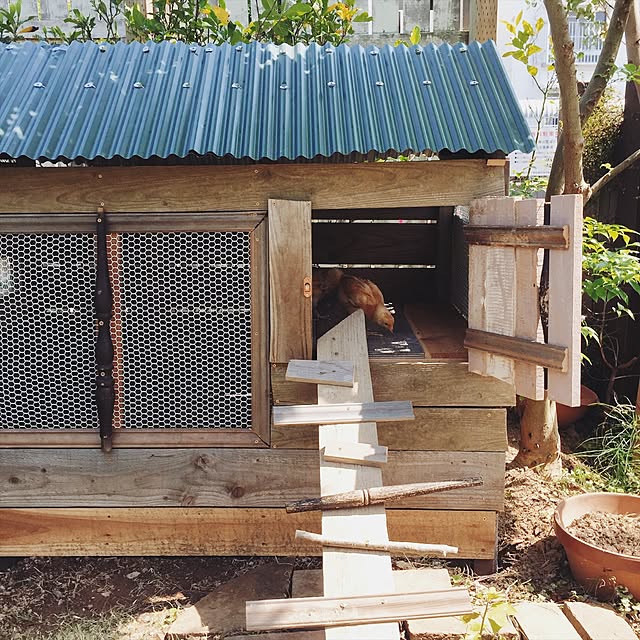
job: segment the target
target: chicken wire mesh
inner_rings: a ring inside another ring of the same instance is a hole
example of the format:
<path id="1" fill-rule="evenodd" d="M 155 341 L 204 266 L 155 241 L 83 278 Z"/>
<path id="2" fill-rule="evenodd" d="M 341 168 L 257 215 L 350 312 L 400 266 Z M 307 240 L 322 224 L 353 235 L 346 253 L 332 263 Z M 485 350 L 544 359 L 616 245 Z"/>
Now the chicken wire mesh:
<path id="1" fill-rule="evenodd" d="M 250 234 L 245 232 L 174 233 L 111 233 L 107 241 L 114 300 L 111 330 L 115 353 L 114 372 L 116 395 L 114 426 L 122 428 L 252 428 Z M 96 427 L 95 388 L 95 326 L 93 300 L 96 264 L 94 235 L 49 234 L 41 235 L 0 235 L 0 429 L 67 429 Z"/>

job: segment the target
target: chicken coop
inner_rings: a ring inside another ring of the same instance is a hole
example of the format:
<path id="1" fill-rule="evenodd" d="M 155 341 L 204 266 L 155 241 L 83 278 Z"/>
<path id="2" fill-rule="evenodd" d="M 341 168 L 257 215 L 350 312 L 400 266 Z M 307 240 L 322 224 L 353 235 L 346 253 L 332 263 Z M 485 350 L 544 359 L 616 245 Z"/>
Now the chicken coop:
<path id="1" fill-rule="evenodd" d="M 462 211 L 473 199 L 505 195 L 508 175 L 507 152 L 532 150 L 531 138 L 492 41 L 397 48 L 251 45 L 198 47 L 175 44 L 0 45 L 0 555 L 308 555 L 314 551 L 293 536 L 296 529 L 318 528 L 317 513 L 285 514 L 285 502 L 319 494 L 317 426 L 272 427 L 272 406 L 316 403 L 316 386 L 284 379 L 288 361 L 313 358 L 314 343 L 337 306 L 330 296 L 314 305 L 311 282 L 332 267 L 376 282 L 396 320 L 393 334 L 370 325 L 369 353 L 375 400 L 412 400 L 417 420 L 379 425 L 380 442 L 389 448 L 385 485 L 473 476 L 482 478 L 482 486 L 404 500 L 387 511 L 390 537 L 459 546 L 459 557 L 491 565 L 495 557 L 497 517 L 503 506 L 507 406 L 515 404 L 513 385 L 469 372 L 464 344 L 467 277 Z"/>

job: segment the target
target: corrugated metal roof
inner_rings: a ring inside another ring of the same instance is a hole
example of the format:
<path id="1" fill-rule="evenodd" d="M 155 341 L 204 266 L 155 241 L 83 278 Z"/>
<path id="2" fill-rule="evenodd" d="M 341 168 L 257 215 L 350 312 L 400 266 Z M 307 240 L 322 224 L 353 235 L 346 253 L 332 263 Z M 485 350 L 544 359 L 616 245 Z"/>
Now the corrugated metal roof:
<path id="1" fill-rule="evenodd" d="M 0 156 L 55 160 L 66 159 L 184 157 L 192 153 L 225 157 L 275 160 L 372 153 L 438 151 L 532 151 L 533 141 L 493 42 L 417 47 L 282 46 L 260 43 L 200 47 L 176 43 L 73 43 L 67 47 L 32 43 L 0 45 Z"/>

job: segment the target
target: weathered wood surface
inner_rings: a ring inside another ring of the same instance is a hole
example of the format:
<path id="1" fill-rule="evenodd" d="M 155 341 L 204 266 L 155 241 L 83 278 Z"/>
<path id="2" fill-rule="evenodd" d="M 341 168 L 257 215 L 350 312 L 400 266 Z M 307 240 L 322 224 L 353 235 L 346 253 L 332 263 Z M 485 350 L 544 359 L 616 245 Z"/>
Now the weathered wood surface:
<path id="1" fill-rule="evenodd" d="M 568 348 L 568 368 L 566 372 L 548 371 L 548 397 L 569 406 L 580 406 L 581 346 L 581 321 L 582 243 L 582 195 L 563 195 L 551 197 L 551 224 L 568 225 L 570 230 L 570 248 L 565 251 L 551 251 L 549 258 L 549 317 L 548 340 L 551 344 L 563 345 Z"/>
<path id="2" fill-rule="evenodd" d="M 272 413 L 272 424 L 279 426 L 287 425 L 292 426 L 310 424 L 328 425 L 333 424 L 354 424 L 372 422 L 391 422 L 411 420 L 415 418 L 411 403 L 406 401 L 387 401 L 385 402 L 346 403 L 316 405 L 305 405 L 279 406 L 274 407 Z M 318 391 L 319 397 L 322 391 Z"/>
<path id="3" fill-rule="evenodd" d="M 534 248 L 516 248 L 516 281 L 517 297 L 515 327 L 515 336 L 544 343 L 544 336 L 540 319 L 539 286 L 542 270 L 544 251 Z M 525 397 L 537 400 L 544 399 L 544 369 L 534 364 L 514 362 L 514 379 L 517 392 Z M 515 217 L 517 225 L 542 225 L 544 221 L 544 199 L 529 199 L 515 202 Z"/>
<path id="4" fill-rule="evenodd" d="M 320 359 L 346 359 L 354 362 L 354 384 L 352 388 L 324 385 L 317 385 L 318 405 L 341 403 L 371 403 L 374 399 L 369 366 L 364 313 L 358 309 L 317 341 L 317 354 Z M 390 553 L 381 551 L 363 553 L 357 550 L 322 547 L 324 595 L 340 597 L 394 591 Z M 370 536 L 381 542 L 388 541 L 387 517 L 383 505 L 373 505 L 358 509 L 349 509 L 322 513 L 321 524 L 322 535 L 334 538 L 357 540 Z M 383 484 L 382 470 L 375 467 L 345 464 L 326 460 L 320 457 L 320 495 L 324 496 L 351 490 L 377 487 Z M 365 422 L 357 424 L 321 425 L 318 430 L 320 448 L 354 442 L 378 446 L 376 422 Z M 382 622 L 373 626 L 346 628 L 340 626 L 326 631 L 327 640 L 368 639 L 399 640 L 398 624 Z"/>
<path id="5" fill-rule="evenodd" d="M 309 359 L 312 355 L 312 309 L 311 286 L 312 268 L 311 241 L 311 203 L 270 199 L 268 204 L 269 244 L 270 322 L 270 362 L 287 361 L 291 359 Z"/>
<path id="6" fill-rule="evenodd" d="M 169 508 L 0 509 L 0 556 L 163 555 L 258 555 L 305 556 L 314 551 L 295 540 L 295 529 L 319 530 L 321 517 L 319 513 L 285 514 L 282 509 L 202 508 Z M 410 541 L 449 544 L 459 547 L 459 558 L 493 558 L 496 530 L 496 513 L 486 511 L 398 510 L 387 511 L 389 534 L 392 538 Z"/>
<path id="7" fill-rule="evenodd" d="M 558 227 L 544 226 L 528 226 L 523 224 L 518 226 L 491 226 L 469 225 L 464 228 L 464 238 L 470 244 L 489 246 L 503 246 L 556 249 L 568 249 L 568 235 L 569 231 L 567 226 Z"/>
<path id="8" fill-rule="evenodd" d="M 92 213 L 102 204 L 108 212 L 135 212 L 266 211 L 268 198 L 312 201 L 313 208 L 332 209 L 353 209 L 449 206 L 468 203 L 472 198 L 499 195 L 504 191 L 503 168 L 487 167 L 483 160 L 454 160 L 435 162 L 336 164 L 283 164 L 224 166 L 66 168 L 11 168 L 12 188 L 0 191 L 0 213 Z"/>
<path id="9" fill-rule="evenodd" d="M 316 384 L 331 384 L 337 386 L 341 386 L 352 387 L 354 382 L 353 363 L 348 361 L 329 361 L 307 360 L 290 360 L 287 367 L 285 378 L 290 381 L 302 382 Z"/>
<path id="10" fill-rule="evenodd" d="M 463 317 L 447 304 L 430 305 L 420 304 L 405 305 L 404 311 L 408 321 L 425 352 L 425 359 L 467 361 L 467 352 L 463 343 L 467 324 Z M 450 276 L 446 280 L 446 292 L 443 288 L 443 295 L 450 296 Z M 439 274 L 437 282 L 441 282 Z"/>
<path id="11" fill-rule="evenodd" d="M 470 373 L 466 362 L 430 362 L 386 359 L 371 361 L 370 366 L 375 398 L 379 401 L 394 400 L 407 400 L 412 402 L 415 407 L 490 407 L 511 406 L 515 405 L 515 395 L 513 386 L 495 379 Z M 273 397 L 275 404 L 316 404 L 318 392 L 309 385 L 285 381 L 286 364 L 272 364 L 271 375 Z"/>
<path id="12" fill-rule="evenodd" d="M 451 588 L 427 592 L 375 595 L 277 599 L 246 602 L 247 622 L 247 630 L 267 630 L 285 628 L 306 628 L 361 624 L 380 622 L 396 623 L 402 620 L 450 615 L 463 615 L 472 611 L 468 591 L 463 588 Z M 379 638 L 380 636 L 360 635 L 360 638 Z"/>
<path id="13" fill-rule="evenodd" d="M 55 449 L 0 450 L 0 503 L 4 507 L 181 507 L 284 507 L 287 502 L 319 495 L 318 454 L 317 450 L 177 449 L 149 450 L 115 449 L 107 458 L 99 450 Z M 454 492 L 406 499 L 399 505 L 413 508 L 502 509 L 504 453 L 496 452 L 479 453 L 402 451 L 389 453 L 389 461 L 382 469 L 382 486 L 457 479 L 461 477 L 482 477 L 485 486 L 458 490 Z"/>
<path id="14" fill-rule="evenodd" d="M 374 504 L 387 504 L 411 497 L 427 495 L 434 493 L 466 488 L 473 486 L 481 486 L 484 482 L 479 478 L 471 478 L 462 480 L 405 484 L 354 490 L 336 494 L 329 494 L 316 498 L 308 498 L 286 504 L 287 513 L 293 513 L 305 511 L 326 510 L 355 507 L 362 507 Z"/>
<path id="15" fill-rule="evenodd" d="M 321 455 L 324 460 L 335 462 L 340 462 L 380 467 L 386 464 L 388 460 L 388 448 L 383 446 L 377 446 L 361 443 L 340 443 L 342 444 L 329 445 L 322 448 Z"/>
<path id="16" fill-rule="evenodd" d="M 558 605 L 554 603 L 544 603 L 524 602 L 517 605 L 516 610 L 515 620 L 525 640 L 581 640 L 580 635 L 564 615 Z"/>
<path id="17" fill-rule="evenodd" d="M 433 264 L 435 264 L 437 253 L 437 226 L 432 224 L 399 224 L 395 222 L 383 222 L 363 224 L 342 222 L 312 224 L 312 232 L 315 263 Z M 375 212 L 371 212 L 371 218 L 375 220 Z M 401 213 L 396 214 L 401 217 Z"/>
<path id="18" fill-rule="evenodd" d="M 468 328 L 465 339 L 465 346 L 470 349 L 474 349 L 507 357 L 517 361 L 538 365 L 559 371 L 567 371 L 568 352 L 566 348 L 548 344 L 541 344 L 533 340 L 491 333 Z"/>
<path id="19" fill-rule="evenodd" d="M 515 285 L 515 251 L 513 247 L 491 247 L 473 245 L 469 247 L 469 301 L 468 324 L 469 328 L 492 333 L 513 336 L 515 327 L 516 290 Z M 469 213 L 470 225 L 513 225 L 515 221 L 515 199 L 506 197 L 472 201 Z M 484 376 L 491 376 L 513 385 L 514 375 L 514 367 L 511 359 L 470 348 L 468 355 L 469 370 Z"/>
<path id="20" fill-rule="evenodd" d="M 506 410 L 493 408 L 430 408 L 414 407 L 415 421 L 380 424 L 378 428 L 379 441 L 391 450 L 444 451 L 495 451 L 504 452 L 507 446 L 506 431 Z M 291 429 L 287 427 L 272 427 L 272 446 L 278 448 L 307 449 L 317 449 L 317 425 L 306 425 Z"/>

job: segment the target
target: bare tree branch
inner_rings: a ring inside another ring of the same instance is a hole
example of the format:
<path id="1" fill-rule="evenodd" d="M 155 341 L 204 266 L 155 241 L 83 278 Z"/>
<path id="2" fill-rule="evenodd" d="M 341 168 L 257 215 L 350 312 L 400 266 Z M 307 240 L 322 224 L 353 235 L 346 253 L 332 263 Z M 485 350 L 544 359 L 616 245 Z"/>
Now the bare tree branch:
<path id="1" fill-rule="evenodd" d="M 588 194 L 589 198 L 585 198 L 585 202 L 594 195 L 612 180 L 640 159 L 640 149 L 638 149 L 624 160 L 614 167 L 597 181 L 592 185 L 590 193 Z"/>
<path id="2" fill-rule="evenodd" d="M 565 170 L 564 193 L 581 193 L 583 189 L 582 155 L 584 144 L 580 114 L 580 99 L 578 93 L 575 63 L 574 43 L 570 36 L 566 12 L 562 0 L 544 0 L 549 22 L 555 57 L 555 68 L 559 84 L 564 139 L 561 151 Z"/>
<path id="3" fill-rule="evenodd" d="M 615 70 L 615 62 L 627 21 L 633 0 L 616 0 L 601 52 L 592 77 L 579 103 L 580 107 L 580 115 L 583 126 L 590 116 L 602 95 Z M 563 154 L 565 132 L 561 132 L 558 137 L 558 142 L 551 169 L 547 190 L 546 197 L 562 193 L 562 188 L 564 167 Z M 554 43 L 554 49 L 558 58 L 558 52 Z M 549 18 L 551 24 L 551 16 Z"/>

